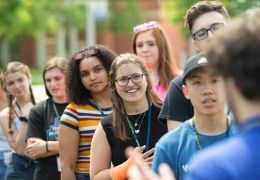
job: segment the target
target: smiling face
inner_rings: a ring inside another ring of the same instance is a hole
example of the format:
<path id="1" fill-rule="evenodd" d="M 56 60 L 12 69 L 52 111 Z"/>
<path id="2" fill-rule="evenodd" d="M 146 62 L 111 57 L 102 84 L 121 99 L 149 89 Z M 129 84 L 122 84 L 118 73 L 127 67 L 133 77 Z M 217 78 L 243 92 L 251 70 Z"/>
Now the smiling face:
<path id="1" fill-rule="evenodd" d="M 87 90 L 89 90 L 91 95 L 101 93 L 107 90 L 108 82 L 108 74 L 103 65 L 98 58 L 93 56 L 93 57 L 86 58 L 81 61 L 80 64 L 79 68 L 80 70 L 80 75 L 82 83 Z"/>
<path id="2" fill-rule="evenodd" d="M 151 30 L 150 30 L 140 33 L 136 39 L 136 52 L 137 56 L 141 58 L 149 69 L 151 69 L 158 66 L 159 56 L 159 50 L 157 45 L 156 40 Z"/>
<path id="3" fill-rule="evenodd" d="M 58 68 L 53 68 L 45 72 L 44 80 L 45 80 L 46 87 L 53 98 L 55 102 L 59 99 L 64 99 L 66 98 L 65 85 L 65 76 L 63 72 Z"/>
<path id="4" fill-rule="evenodd" d="M 186 98 L 190 99 L 193 105 L 195 113 L 198 113 L 204 115 L 212 115 L 220 112 L 224 112 L 224 109 L 226 98 L 224 90 L 224 83 L 222 77 L 214 72 L 213 70 L 208 67 L 200 67 L 191 72 L 191 73 L 187 78 L 185 81 L 186 85 L 186 86 L 183 87 L 183 93 L 185 94 Z"/>
<path id="5" fill-rule="evenodd" d="M 140 83 L 135 83 L 130 79 L 127 85 L 122 87 L 116 81 L 116 90 L 119 95 L 122 99 L 124 103 L 142 103 L 147 101 L 146 94 L 147 84 L 146 77 L 143 75 L 142 76 L 142 80 L 138 81 Z M 143 73 L 141 69 L 137 64 L 129 63 L 128 63 L 120 66 L 117 70 L 116 76 L 116 80 L 118 80 L 125 77 L 129 78 L 131 78 L 129 77 L 135 78 L 135 75 L 139 75 L 144 74 Z"/>
<path id="6" fill-rule="evenodd" d="M 23 97 L 30 94 L 30 90 L 31 78 L 29 78 L 23 73 L 19 71 L 16 72 L 7 74 L 5 77 L 5 82 L 6 90 L 12 95 L 16 97 Z"/>
<path id="7" fill-rule="evenodd" d="M 208 12 L 201 15 L 195 20 L 191 30 L 191 33 L 192 35 L 200 30 L 204 29 L 208 29 L 210 27 L 214 24 L 218 23 L 226 25 L 227 23 L 227 19 L 221 14 L 215 11 L 211 11 L 213 12 Z M 209 29 L 208 33 L 208 37 L 202 40 L 198 40 L 194 39 L 193 42 L 194 44 L 198 49 L 199 50 L 203 52 L 207 48 L 209 41 L 213 36 L 214 38 L 214 35 Z"/>

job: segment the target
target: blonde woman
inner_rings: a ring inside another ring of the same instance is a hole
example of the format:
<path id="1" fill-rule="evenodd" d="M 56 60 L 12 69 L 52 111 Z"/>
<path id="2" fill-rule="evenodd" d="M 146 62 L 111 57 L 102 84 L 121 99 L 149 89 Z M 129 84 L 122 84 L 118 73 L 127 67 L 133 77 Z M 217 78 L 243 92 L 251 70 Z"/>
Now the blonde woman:
<path id="1" fill-rule="evenodd" d="M 10 164 L 7 170 L 6 175 L 6 180 L 17 180 L 25 179 L 29 180 L 34 178 L 33 177 L 35 167 L 35 163 L 28 155 L 26 149 L 25 137 L 27 130 L 28 115 L 30 110 L 33 106 L 35 104 L 35 100 L 33 95 L 32 90 L 31 84 L 32 80 L 31 74 L 28 66 L 20 62 L 9 62 L 4 70 L 3 79 L 3 83 L 8 95 L 9 103 L 8 107 L 3 110 L 0 114 L 0 123 L 3 131 L 7 139 L 9 144 L 14 151 L 10 159 Z"/>

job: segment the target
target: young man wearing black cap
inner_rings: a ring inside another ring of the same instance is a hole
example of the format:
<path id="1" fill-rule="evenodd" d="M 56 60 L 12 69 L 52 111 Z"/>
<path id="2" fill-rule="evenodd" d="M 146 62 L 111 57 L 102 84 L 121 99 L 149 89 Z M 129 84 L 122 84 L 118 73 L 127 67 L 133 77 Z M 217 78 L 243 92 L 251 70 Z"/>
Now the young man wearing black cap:
<path id="1" fill-rule="evenodd" d="M 212 144 L 228 137 L 234 133 L 235 129 L 233 125 L 228 119 L 224 109 L 226 101 L 223 79 L 219 74 L 214 71 L 208 66 L 208 62 L 203 54 L 198 54 L 189 59 L 185 67 L 183 77 L 183 86 L 182 90 L 186 98 L 190 100 L 194 108 L 194 116 L 172 131 L 163 136 L 156 145 L 152 169 L 156 172 L 158 172 L 158 166 L 162 163 L 167 163 L 172 168 L 177 179 L 183 179 L 188 169 L 188 161 L 194 153 Z"/>
<path id="2" fill-rule="evenodd" d="M 229 21 L 229 15 L 226 9 L 220 1 L 216 1 L 200 1 L 195 4 L 188 10 L 186 15 L 184 24 L 189 31 L 193 39 L 193 43 L 198 51 L 204 52 L 207 46 L 210 39 L 214 36 L 217 31 L 227 25 Z M 168 131 L 175 128 L 180 124 L 193 116 L 193 108 L 189 100 L 185 98 L 184 94 L 182 92 L 182 76 L 178 76 L 178 77 L 172 80 L 170 84 L 166 98 L 163 103 L 159 117 L 162 120 L 167 120 Z"/>

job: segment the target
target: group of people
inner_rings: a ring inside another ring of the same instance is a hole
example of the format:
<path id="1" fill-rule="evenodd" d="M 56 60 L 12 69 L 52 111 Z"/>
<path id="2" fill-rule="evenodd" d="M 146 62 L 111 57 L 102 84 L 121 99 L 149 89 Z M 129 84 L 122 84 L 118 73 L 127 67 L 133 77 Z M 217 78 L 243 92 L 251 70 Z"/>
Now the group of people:
<path id="1" fill-rule="evenodd" d="M 258 75 L 260 71 L 258 62 L 259 56 L 258 46 L 260 42 L 259 36 L 260 24 L 255 22 L 260 15 L 245 16 L 233 24 L 229 25 L 229 14 L 220 1 L 200 1 L 192 6 L 187 12 L 185 19 L 185 25 L 191 34 L 193 42 L 199 53 L 188 59 L 183 72 L 177 68 L 167 36 L 162 27 L 154 21 L 135 26 L 132 43 L 133 53 L 126 53 L 118 55 L 112 50 L 102 45 L 95 45 L 74 53 L 68 60 L 60 57 L 54 57 L 47 62 L 43 70 L 43 79 L 48 99 L 36 103 L 32 89 L 32 77 L 28 66 L 20 62 L 9 62 L 1 74 L 0 151 L 0 177 L 7 180 L 22 179 L 33 179 L 37 180 L 58 179 L 66 180 L 107 179 L 123 180 L 129 177 L 135 179 L 157 179 L 162 178 L 175 179 L 219 179 L 260 178 L 256 160 L 260 154 L 251 152 L 258 147 L 259 125 Z M 129 146 L 134 147 L 128 158 L 125 153 Z M 249 119 L 237 127 L 234 121 L 234 116 L 238 122 Z M 232 138 L 241 128 L 243 133 L 241 137 L 237 135 Z M 164 163 L 168 164 L 171 170 L 165 168 Z M 240 154 L 245 165 L 239 161 Z M 248 169 L 255 168 L 254 173 Z M 219 144 L 215 149 L 213 144 Z M 203 171 L 209 167 L 209 172 Z M 224 143 L 228 137 L 229 142 Z M 230 149 L 224 147 L 225 143 Z M 155 175 L 159 172 L 161 176 Z"/>

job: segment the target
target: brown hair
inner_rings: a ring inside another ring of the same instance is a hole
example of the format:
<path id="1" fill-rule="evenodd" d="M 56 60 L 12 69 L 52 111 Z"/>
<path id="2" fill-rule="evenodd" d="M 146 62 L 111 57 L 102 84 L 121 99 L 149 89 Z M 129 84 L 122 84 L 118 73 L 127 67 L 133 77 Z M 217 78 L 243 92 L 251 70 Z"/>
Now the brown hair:
<path id="1" fill-rule="evenodd" d="M 231 21 L 233 22 L 230 25 L 222 30 L 220 32 L 213 41 L 211 41 L 209 48 L 206 52 L 206 54 L 210 64 L 219 72 L 223 75 L 225 79 L 230 78 L 234 79 L 237 87 L 242 95 L 249 100 L 259 103 L 260 99 L 260 83 L 259 79 L 260 73 L 260 53 L 259 49 L 260 45 L 260 22 L 259 20 L 260 16 L 260 12 L 255 11 L 255 12 L 251 14 L 247 14 L 236 19 Z"/>
<path id="2" fill-rule="evenodd" d="M 6 91 L 5 81 L 5 77 L 9 74 L 17 72 L 20 72 L 26 75 L 28 79 L 32 79 L 30 78 L 32 77 L 28 66 L 23 63 L 15 61 L 8 63 L 5 69 L 4 68 L 3 77 L 3 82 L 4 88 Z M 14 109 L 13 104 L 14 96 L 7 92 L 8 98 L 9 102 L 8 100 L 9 106 L 8 104 L 9 110 L 9 122 L 8 124 L 10 130 L 13 119 Z M 34 105 L 35 103 L 35 99 L 33 93 L 31 84 L 29 85 L 31 101 Z"/>
<path id="3" fill-rule="evenodd" d="M 49 97 L 53 97 L 52 96 L 49 92 L 46 86 L 45 77 L 46 72 L 54 68 L 58 68 L 65 76 L 66 68 L 67 60 L 65 58 L 61 57 L 54 57 L 50 59 L 46 64 L 43 70 L 43 74 L 42 74 L 45 87 L 46 93 Z"/>
<path id="4" fill-rule="evenodd" d="M 188 28 L 190 32 L 191 32 L 193 25 L 196 19 L 200 16 L 206 13 L 214 11 L 219 13 L 225 17 L 228 21 L 230 18 L 230 17 L 226 9 L 223 4 L 219 1 L 215 0 L 216 1 L 200 1 L 194 4 L 187 12 L 185 17 L 184 18 L 184 27 Z"/>
<path id="5" fill-rule="evenodd" d="M 122 54 L 115 59 L 111 66 L 111 68 L 109 74 L 109 84 L 111 89 L 112 95 L 112 104 L 113 110 L 112 114 L 113 118 L 112 122 L 113 130 L 116 136 L 120 138 L 121 140 L 125 140 L 130 139 L 127 129 L 127 124 L 125 120 L 124 113 L 124 107 L 123 105 L 124 103 L 122 99 L 117 92 L 115 83 L 117 72 L 120 67 L 125 64 L 134 64 L 138 66 L 139 66 L 142 71 L 142 72 L 146 78 L 147 84 L 146 95 L 148 102 L 153 104 L 156 106 L 160 107 L 162 103 L 158 96 L 156 94 L 152 89 L 152 85 L 150 77 L 145 65 L 141 59 L 135 55 L 134 54 L 126 53 L 127 54 Z"/>
<path id="6" fill-rule="evenodd" d="M 151 31 L 156 41 L 159 51 L 159 63 L 158 72 L 160 80 L 164 88 L 168 89 L 171 80 L 180 73 L 175 62 L 175 60 L 173 57 L 172 49 L 169 42 L 168 38 L 166 34 L 160 25 L 157 22 L 156 26 L 150 29 L 142 31 L 135 32 L 133 36 L 132 43 L 132 48 L 134 53 L 137 54 L 136 51 L 136 40 L 139 35 L 144 32 Z"/>

